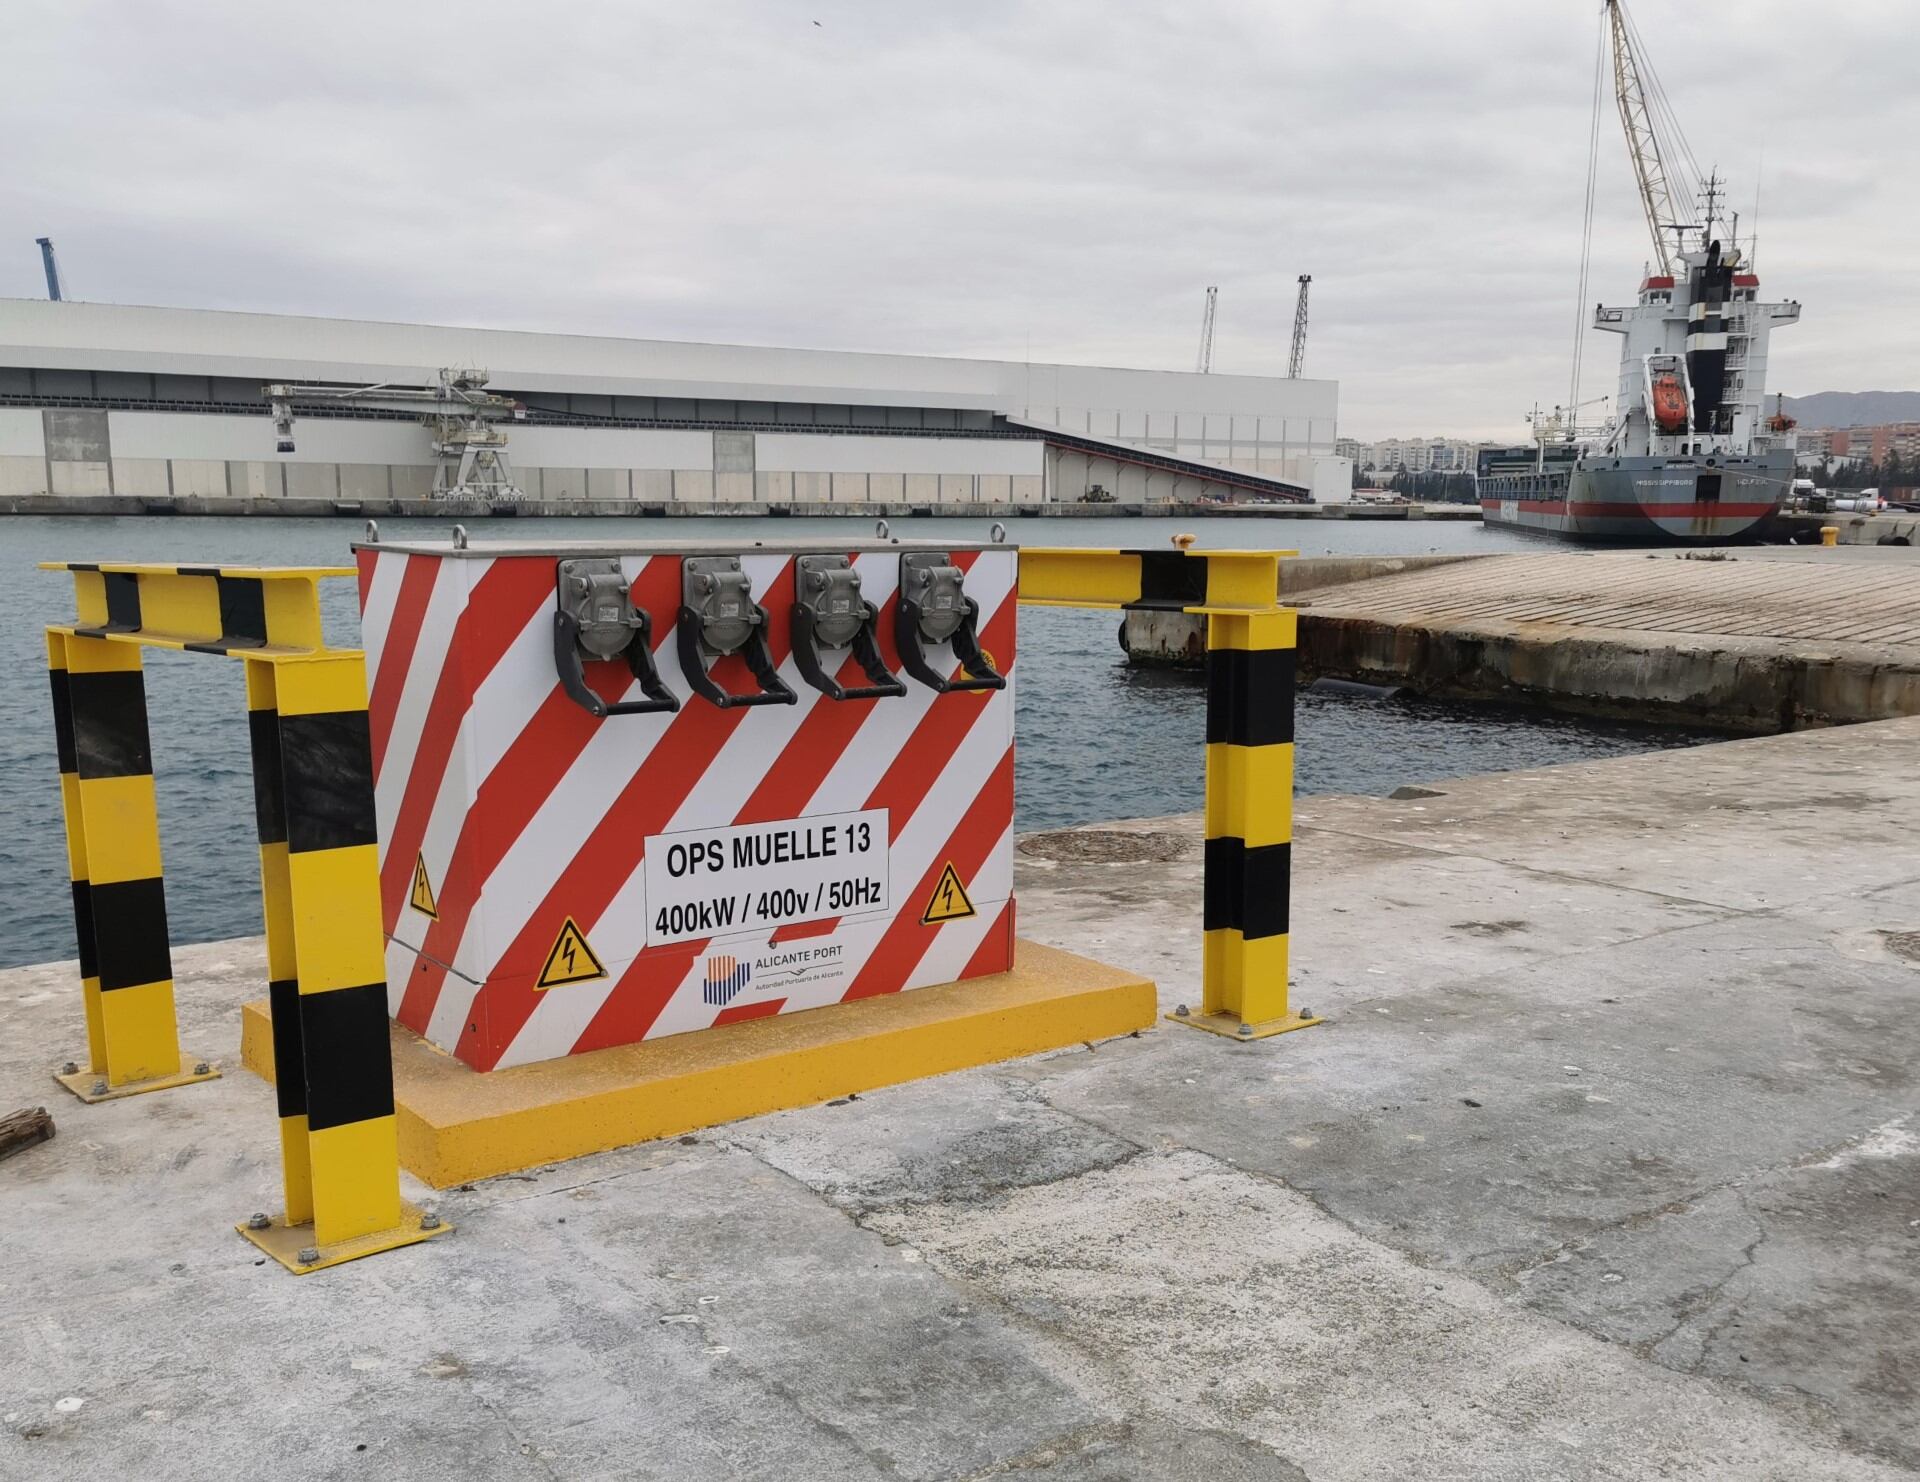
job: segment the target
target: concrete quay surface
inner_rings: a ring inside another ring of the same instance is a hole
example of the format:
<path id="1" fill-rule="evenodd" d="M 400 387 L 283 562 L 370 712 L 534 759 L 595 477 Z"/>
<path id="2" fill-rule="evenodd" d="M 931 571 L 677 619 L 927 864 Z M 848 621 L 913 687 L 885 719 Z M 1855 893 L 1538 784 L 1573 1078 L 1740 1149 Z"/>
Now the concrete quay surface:
<path id="1" fill-rule="evenodd" d="M 1920 719 L 1406 788 L 1397 799 L 1302 798 L 1294 866 L 1295 998 L 1332 1022 L 1252 1045 L 1162 1028 L 439 1193 L 407 1189 L 456 1224 L 450 1237 L 299 1279 L 266 1265 L 230 1224 L 279 1200 L 273 1097 L 233 1063 L 238 1009 L 265 971 L 257 941 L 184 948 L 177 955 L 184 1042 L 230 1061 L 224 1080 L 86 1108 L 52 1085 L 48 1069 L 80 1045 L 82 1008 L 70 963 L 0 973 L 0 1108 L 45 1102 L 60 1135 L 0 1164 L 0 1477 L 544 1479 L 1355 1479 L 1887 1479 L 1920 1472 Z M 1179 817 L 1027 837 L 1019 847 L 1022 932 L 1155 974 L 1165 1008 L 1199 997 L 1198 822 Z"/>
<path id="2" fill-rule="evenodd" d="M 1873 513 L 1792 511 L 1776 516 L 1771 535 L 1801 543 L 1817 542 L 1822 527 L 1835 527 L 1840 546 L 1873 545 L 1913 547 L 1920 544 L 1920 516 L 1903 510 L 1890 510 Z"/>
<path id="3" fill-rule="evenodd" d="M 1706 554 L 1683 552 L 1501 554 L 1363 580 L 1289 599 L 1302 609 L 1300 660 L 1308 672 L 1377 683 L 1404 684 L 1424 694 L 1533 703 L 1585 713 L 1709 725 L 1758 733 L 1920 714 L 1920 561 L 1909 548 L 1859 546 L 1834 549 L 1764 547 Z"/>

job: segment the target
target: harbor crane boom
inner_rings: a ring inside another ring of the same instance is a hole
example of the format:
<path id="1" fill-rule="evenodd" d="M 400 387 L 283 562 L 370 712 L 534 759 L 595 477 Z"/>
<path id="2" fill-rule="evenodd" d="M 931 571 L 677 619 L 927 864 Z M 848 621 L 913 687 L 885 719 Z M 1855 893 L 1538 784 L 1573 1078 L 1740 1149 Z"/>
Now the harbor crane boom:
<path id="1" fill-rule="evenodd" d="M 1308 321 L 1308 304 L 1311 275 L 1302 275 L 1298 279 L 1298 293 L 1291 345 L 1288 378 L 1299 379 L 1303 368 Z"/>
<path id="2" fill-rule="evenodd" d="M 441 368 L 435 385 L 422 387 L 385 384 L 365 386 L 276 383 L 262 388 L 271 405 L 279 454 L 294 453 L 295 404 L 324 414 L 344 405 L 367 410 L 416 413 L 428 432 L 436 464 L 432 498 L 513 501 L 524 497 L 514 480 L 506 450 L 507 434 L 496 422 L 524 419 L 526 409 L 514 399 L 487 391 L 488 372 L 475 368 Z"/>
<path id="3" fill-rule="evenodd" d="M 1196 372 L 1209 374 L 1211 367 L 1218 288 L 1210 285 L 1206 290 L 1199 349 L 1196 362 Z"/>
<path id="4" fill-rule="evenodd" d="M 62 302 L 63 295 L 53 241 L 48 237 L 36 238 L 36 243 L 41 251 L 49 301 Z"/>
<path id="5" fill-rule="evenodd" d="M 1668 276 L 1673 272 L 1669 235 L 1677 241 L 1682 225 L 1674 209 L 1667 170 L 1643 80 L 1641 64 L 1631 44 L 1621 0 L 1605 0 L 1611 34 L 1615 95 L 1660 273 Z"/>

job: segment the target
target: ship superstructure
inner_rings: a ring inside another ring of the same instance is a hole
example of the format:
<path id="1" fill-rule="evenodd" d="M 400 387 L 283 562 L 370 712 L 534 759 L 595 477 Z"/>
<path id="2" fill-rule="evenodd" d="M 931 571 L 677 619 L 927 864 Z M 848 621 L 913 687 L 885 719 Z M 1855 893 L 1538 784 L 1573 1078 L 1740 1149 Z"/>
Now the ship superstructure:
<path id="1" fill-rule="evenodd" d="M 1657 112 L 1647 104 L 1646 77 L 1619 0 L 1608 0 L 1615 92 L 1655 250 L 1633 306 L 1596 306 L 1590 327 L 1622 336 L 1620 370 L 1611 418 L 1596 426 L 1581 427 L 1572 409 L 1536 418 L 1533 466 L 1516 466 L 1513 449 L 1482 456 L 1478 489 L 1487 521 L 1585 539 L 1714 543 L 1751 538 L 1782 504 L 1791 487 L 1794 451 L 1791 420 L 1767 413 L 1764 391 L 1770 332 L 1799 318 L 1798 302 L 1760 300 L 1760 280 L 1738 236 L 1738 220 L 1722 221 L 1720 181 L 1711 175 L 1701 184 L 1698 224 L 1677 220 Z"/>

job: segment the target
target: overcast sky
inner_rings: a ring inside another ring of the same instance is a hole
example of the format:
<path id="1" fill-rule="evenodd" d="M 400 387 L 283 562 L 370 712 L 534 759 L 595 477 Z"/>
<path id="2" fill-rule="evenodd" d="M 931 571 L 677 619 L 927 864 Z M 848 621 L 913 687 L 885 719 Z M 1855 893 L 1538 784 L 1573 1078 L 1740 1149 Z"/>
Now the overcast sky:
<path id="1" fill-rule="evenodd" d="M 1220 285 L 1216 371 L 1284 374 L 1297 274 L 1314 275 L 1307 373 L 1340 380 L 1343 433 L 1518 435 L 1526 408 L 1567 395 L 1598 6 L 1587 0 L 1031 0 L 682 0 L 672 3 L 192 3 L 5 0 L 1 7 L 0 296 L 43 293 L 34 236 L 53 235 L 75 298 L 626 335 L 1192 369 L 1205 285 Z M 1920 4 L 1913 0 L 1635 0 L 1632 8 L 1698 158 L 1718 162 L 1747 221 L 1760 173 L 1762 292 L 1803 300 L 1805 321 L 1778 335 L 1769 390 L 1920 389 Z M 1628 299 L 1649 248 L 1610 99 L 1602 130 L 1591 299 Z M 1610 389 L 1618 341 L 1595 334 L 1583 396 Z"/>

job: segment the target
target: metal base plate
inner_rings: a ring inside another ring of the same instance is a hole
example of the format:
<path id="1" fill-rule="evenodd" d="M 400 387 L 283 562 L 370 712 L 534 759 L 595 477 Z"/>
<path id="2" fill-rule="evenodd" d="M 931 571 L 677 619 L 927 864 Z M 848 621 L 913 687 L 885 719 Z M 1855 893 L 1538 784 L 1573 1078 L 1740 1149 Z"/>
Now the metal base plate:
<path id="1" fill-rule="evenodd" d="M 84 1068 L 71 1073 L 56 1072 L 54 1078 L 83 1102 L 93 1104 L 220 1078 L 222 1073 L 218 1063 L 184 1050 L 181 1055 L 182 1071 L 171 1075 L 107 1086 L 105 1090 L 96 1092 L 95 1087 L 105 1081 L 104 1075 Z M 191 1067 L 207 1065 L 203 1073 Z"/>
<path id="2" fill-rule="evenodd" d="M 1257 1040 L 1323 1023 L 1323 1018 L 1304 1016 L 1296 1013 L 1275 1019 L 1247 1024 L 1233 1014 L 1226 1012 L 1207 1014 L 1182 1013 L 1173 1012 L 1163 1016 L 1168 1021 L 1237 1040 Z"/>
<path id="3" fill-rule="evenodd" d="M 442 1188 L 927 1077 L 1145 1030 L 1156 1022 L 1154 984 L 1134 973 L 1020 939 L 1012 971 L 696 1031 L 490 1072 L 477 1072 L 398 1024 L 391 1029 L 400 1165 L 433 1187 Z M 274 1073 L 270 1012 L 258 1000 L 242 1010 L 242 1064 L 269 1079 Z"/>
<path id="4" fill-rule="evenodd" d="M 294 1274 L 306 1274 L 373 1254 L 425 1241 L 450 1232 L 452 1225 L 442 1222 L 431 1228 L 422 1228 L 423 1210 L 402 1199 L 400 1221 L 395 1227 L 325 1246 L 314 1246 L 312 1224 L 288 1225 L 283 1215 L 274 1215 L 265 1228 L 255 1229 L 244 1223 L 234 1226 L 238 1233 Z M 298 1258 L 303 1249 L 317 1254 L 317 1259 L 305 1263 Z"/>

